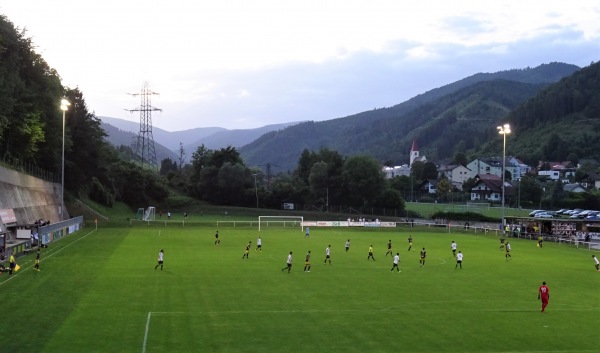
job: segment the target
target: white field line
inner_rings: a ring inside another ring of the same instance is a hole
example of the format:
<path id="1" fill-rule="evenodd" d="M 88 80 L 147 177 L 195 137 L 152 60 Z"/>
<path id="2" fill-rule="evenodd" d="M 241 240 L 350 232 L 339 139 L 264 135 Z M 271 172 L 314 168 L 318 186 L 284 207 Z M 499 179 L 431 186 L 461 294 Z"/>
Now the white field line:
<path id="1" fill-rule="evenodd" d="M 95 232 L 95 229 L 94 229 L 80 238 L 68 244 L 61 248 L 46 256 L 44 256 L 44 258 L 40 260 L 40 264 L 42 262 L 46 259 L 53 256 L 66 248 L 79 241 L 83 239 L 94 232 Z M 3 282 L 0 282 L 0 286 L 6 283 L 15 278 L 21 273 L 29 269 L 34 268 L 31 266 L 24 268 L 21 269 L 21 272 L 14 273 L 13 275 L 9 276 L 9 278 Z M 29 264 L 29 261 L 25 262 Z"/>
<path id="2" fill-rule="evenodd" d="M 372 312 L 375 310 L 369 309 L 352 309 L 336 310 L 334 309 L 320 310 L 302 309 L 304 310 L 281 310 L 259 311 L 221 311 L 179 312 L 175 311 L 171 312 L 148 312 L 142 348 L 142 353 L 146 353 L 147 347 L 147 342 L 150 322 L 152 314 L 157 315 L 196 315 L 219 314 L 235 314 L 233 315 L 252 313 L 269 313 L 280 314 L 303 313 L 359 312 Z M 598 351 L 594 350 L 587 350 L 583 351 L 579 350 L 559 350 L 519 351 L 497 351 L 489 353 L 594 353 Z M 499 309 L 454 309 L 450 308 L 445 310 L 461 311 L 470 310 L 495 312 L 528 311 L 536 312 L 539 310 L 521 310 Z M 573 309 L 552 309 L 555 310 L 569 311 L 590 310 L 599 310 L 600 308 L 587 309 L 581 308 Z M 464 301 L 445 302 L 412 303 L 415 304 L 447 303 L 468 302 L 473 302 L 475 301 L 463 300 Z M 385 311 L 396 308 L 395 307 L 380 309 L 380 311 Z M 417 309 L 417 311 L 431 311 L 426 309 Z M 411 309 L 411 312 L 415 310 Z"/>
<path id="3" fill-rule="evenodd" d="M 145 328 L 145 332 L 144 336 L 142 349 L 142 353 L 145 353 L 146 351 L 148 334 L 149 328 L 152 312 L 148 312 L 147 320 Z"/>

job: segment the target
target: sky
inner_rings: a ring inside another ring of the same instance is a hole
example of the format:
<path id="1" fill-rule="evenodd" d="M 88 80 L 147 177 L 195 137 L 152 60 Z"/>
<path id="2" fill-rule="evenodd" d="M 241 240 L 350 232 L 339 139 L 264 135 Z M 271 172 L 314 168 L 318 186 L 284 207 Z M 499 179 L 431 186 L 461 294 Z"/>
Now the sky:
<path id="1" fill-rule="evenodd" d="M 411 0 L 171 0 L 167 1 L 125 0 L 82 1 L 78 0 L 0 0 L 0 13 L 20 29 L 24 29 L 46 62 L 58 72 L 64 85 L 82 90 L 89 110 L 95 114 L 139 122 L 139 112 L 128 112 L 140 107 L 140 98 L 129 94 L 141 92 L 145 82 L 155 94 L 151 98 L 152 106 L 163 110 L 152 114 L 153 125 L 169 132 L 199 127 L 221 127 L 229 129 L 247 129 L 288 122 L 335 119 L 364 111 L 396 105 L 417 95 L 477 73 L 532 67 L 551 62 L 563 62 L 583 67 L 600 60 L 600 1 L 522 0 L 517 1 Z"/>

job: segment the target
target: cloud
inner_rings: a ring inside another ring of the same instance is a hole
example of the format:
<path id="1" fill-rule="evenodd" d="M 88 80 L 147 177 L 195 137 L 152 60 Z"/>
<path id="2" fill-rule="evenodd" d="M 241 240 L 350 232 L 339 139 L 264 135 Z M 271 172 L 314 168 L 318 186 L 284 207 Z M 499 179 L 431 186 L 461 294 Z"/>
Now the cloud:
<path id="1" fill-rule="evenodd" d="M 399 41 L 391 44 L 385 52 L 363 51 L 320 63 L 300 62 L 257 70 L 248 71 L 222 72 L 190 78 L 191 82 L 217 82 L 214 87 L 224 95 L 208 101 L 196 101 L 178 110 L 176 120 L 169 123 L 170 127 L 179 126 L 185 129 L 190 123 L 181 124 L 175 121 L 195 121 L 199 126 L 219 125 L 229 128 L 252 128 L 264 125 L 289 121 L 326 120 L 354 114 L 371 109 L 392 106 L 426 91 L 455 81 L 479 72 L 492 72 L 517 68 L 533 67 L 545 63 L 556 61 L 585 66 L 598 59 L 600 44 L 596 41 L 586 40 L 581 32 L 565 29 L 558 35 L 554 33 L 509 43 L 492 43 L 474 46 L 447 43 L 419 47 L 408 41 Z M 416 58 L 414 50 L 424 50 L 427 54 Z"/>

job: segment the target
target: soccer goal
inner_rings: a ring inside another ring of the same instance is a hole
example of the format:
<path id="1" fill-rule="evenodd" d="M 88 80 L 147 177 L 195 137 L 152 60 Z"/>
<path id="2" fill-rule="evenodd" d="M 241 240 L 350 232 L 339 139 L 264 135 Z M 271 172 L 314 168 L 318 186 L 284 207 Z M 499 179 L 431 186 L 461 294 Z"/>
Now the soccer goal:
<path id="1" fill-rule="evenodd" d="M 486 210 L 490 208 L 490 203 L 480 202 L 468 202 L 466 203 L 467 209 L 471 209 L 478 210 L 476 209 L 482 210 Z"/>
<path id="2" fill-rule="evenodd" d="M 146 209 L 143 219 L 145 221 L 154 221 L 156 212 L 155 211 L 155 207 L 151 206 Z"/>
<path id="3" fill-rule="evenodd" d="M 135 219 L 138 220 L 143 220 L 144 215 L 145 213 L 145 209 L 143 208 L 138 208 Z"/>
<path id="4" fill-rule="evenodd" d="M 299 227 L 302 232 L 303 230 L 303 216 L 258 216 L 258 229 L 260 232 L 261 228 L 269 227 Z"/>

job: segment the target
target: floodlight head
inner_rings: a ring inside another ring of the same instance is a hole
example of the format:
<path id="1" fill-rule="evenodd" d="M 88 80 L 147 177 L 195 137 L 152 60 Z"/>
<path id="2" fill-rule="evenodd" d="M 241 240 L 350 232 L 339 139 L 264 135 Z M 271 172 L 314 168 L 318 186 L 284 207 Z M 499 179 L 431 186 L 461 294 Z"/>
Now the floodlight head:
<path id="1" fill-rule="evenodd" d="M 503 126 L 499 126 L 497 127 L 499 134 L 506 135 L 511 133 L 510 126 L 509 124 L 504 124 Z"/>
<path id="2" fill-rule="evenodd" d="M 70 102 L 67 100 L 63 98 L 62 100 L 61 98 L 61 102 L 60 109 L 64 111 L 68 110 L 68 106 L 70 106 Z"/>

